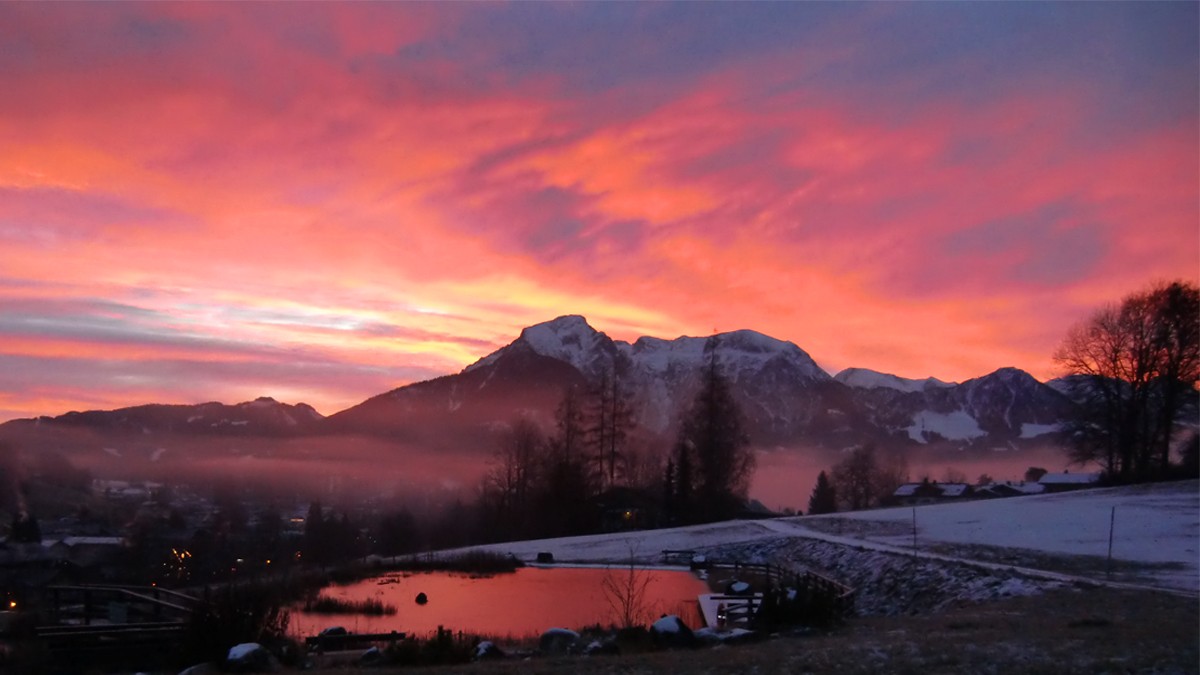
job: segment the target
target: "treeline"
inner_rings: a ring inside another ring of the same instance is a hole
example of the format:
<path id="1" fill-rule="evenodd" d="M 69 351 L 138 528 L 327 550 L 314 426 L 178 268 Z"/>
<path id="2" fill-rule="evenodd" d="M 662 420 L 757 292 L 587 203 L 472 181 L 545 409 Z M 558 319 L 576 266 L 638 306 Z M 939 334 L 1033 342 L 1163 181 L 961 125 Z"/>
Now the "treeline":
<path id="1" fill-rule="evenodd" d="M 897 488 L 908 481 L 908 467 L 902 456 L 894 455 L 886 459 L 881 459 L 874 446 L 869 444 L 853 450 L 849 455 L 833 466 L 829 472 L 821 471 L 809 499 L 807 513 L 813 515 L 870 508 L 884 504 Z"/>
<path id="2" fill-rule="evenodd" d="M 629 442 L 633 419 L 618 380 L 611 373 L 590 391 L 567 390 L 556 412 L 554 428 L 547 433 L 529 419 L 519 419 L 502 435 L 492 465 L 482 481 L 475 509 L 478 520 L 477 540 L 492 541 L 570 535 L 629 527 L 649 527 L 706 522 L 734 517 L 744 508 L 754 463 L 740 409 L 710 349 L 709 362 L 701 376 L 697 394 L 681 420 L 678 435 L 670 453 L 645 447 L 637 449 Z"/>
<path id="3" fill-rule="evenodd" d="M 394 556 L 474 544 L 715 521 L 738 516 L 744 510 L 754 465 L 742 414 L 714 357 L 710 356 L 691 404 L 686 410 L 671 448 L 658 448 L 634 437 L 632 413 L 618 378 L 610 373 L 592 388 L 565 390 L 548 429 L 527 418 L 517 418 L 497 434 L 492 459 L 471 500 L 457 500 L 417 515 L 402 507 L 359 520 L 314 504 L 309 510 L 300 551 L 305 562 L 326 565 L 372 554 Z"/>

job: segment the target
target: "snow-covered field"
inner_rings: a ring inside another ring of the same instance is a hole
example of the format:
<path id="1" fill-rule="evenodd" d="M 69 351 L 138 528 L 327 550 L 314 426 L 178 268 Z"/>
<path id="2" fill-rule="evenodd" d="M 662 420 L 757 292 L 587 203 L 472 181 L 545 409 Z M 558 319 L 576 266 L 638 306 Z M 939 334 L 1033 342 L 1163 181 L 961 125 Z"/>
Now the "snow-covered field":
<path id="1" fill-rule="evenodd" d="M 810 566 L 858 589 L 860 611 L 887 614 L 931 610 L 957 602 L 1027 594 L 1088 579 L 1093 583 L 1109 583 L 1103 565 L 1079 565 L 1072 556 L 1090 556 L 1102 562 L 1107 553 L 1109 520 L 1116 506 L 1113 558 L 1137 569 L 1137 584 L 1193 593 L 1200 589 L 1200 481 L 1169 483 L 916 507 L 918 551 L 912 552 L 912 507 L 820 516 L 727 522 L 660 530 L 505 543 L 482 547 L 533 561 L 539 552 L 551 552 L 557 562 L 622 564 L 632 556 L 641 562 L 658 563 L 663 550 L 698 550 L 716 558 Z M 995 551 L 1018 550 L 1026 555 L 1020 564 L 998 560 Z M 948 554 L 943 544 L 955 547 Z"/>
<path id="2" fill-rule="evenodd" d="M 1114 560 L 1153 564 L 1146 572 L 1164 586 L 1200 591 L 1200 482 L 1195 480 L 1002 499 L 920 506 L 915 509 L 918 545 L 937 542 L 1024 549 L 1043 553 L 1107 557 L 1111 522 L 1113 535 L 1112 553 Z M 894 523 L 901 527 L 865 528 L 856 538 L 904 547 L 911 545 L 912 506 L 842 514 L 838 518 L 871 523 Z M 801 524 L 807 519 L 790 519 Z"/>

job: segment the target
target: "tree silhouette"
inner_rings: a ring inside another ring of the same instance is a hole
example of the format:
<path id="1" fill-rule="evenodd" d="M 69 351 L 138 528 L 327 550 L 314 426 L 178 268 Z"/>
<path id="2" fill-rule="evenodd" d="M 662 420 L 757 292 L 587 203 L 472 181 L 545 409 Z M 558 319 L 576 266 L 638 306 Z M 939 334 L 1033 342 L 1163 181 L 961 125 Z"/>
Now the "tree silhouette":
<path id="1" fill-rule="evenodd" d="M 818 476 L 808 504 L 808 515 L 815 515 L 837 512 L 837 497 L 836 492 L 829 480 L 825 471 L 821 471 Z"/>
<path id="2" fill-rule="evenodd" d="M 529 518 L 540 536 L 554 536 L 580 533 L 587 530 L 589 525 L 588 500 L 595 492 L 594 485 L 589 479 L 587 463 L 585 417 L 583 406 L 574 388 L 567 389 L 556 412 L 557 434 L 549 441 L 536 486 L 538 510 Z"/>
<path id="3" fill-rule="evenodd" d="M 679 476 L 679 493 L 691 492 L 694 496 L 693 515 L 695 520 L 708 521 L 734 516 L 745 501 L 755 462 L 744 427 L 742 414 L 727 380 L 719 371 L 713 340 L 709 340 L 709 361 L 702 373 L 699 390 L 682 423 L 676 450 L 676 465 Z M 690 490 L 685 479 L 685 466 L 693 472 Z"/>
<path id="4" fill-rule="evenodd" d="M 598 482 L 602 489 L 610 489 L 617 486 L 617 479 L 625 459 L 624 447 L 632 421 L 632 415 L 626 399 L 626 395 L 615 372 L 608 370 L 603 373 L 600 380 L 592 390 L 588 434 L 595 462 Z"/>
<path id="5" fill-rule="evenodd" d="M 1170 467 L 1170 449 L 1177 422 L 1193 402 L 1200 369 L 1200 289 L 1188 282 L 1176 281 L 1126 296 L 1120 303 L 1102 307 L 1087 320 L 1072 327 L 1053 357 L 1066 376 L 1071 398 L 1080 403 L 1079 412 L 1067 427 L 1072 440 L 1071 458 L 1078 462 L 1098 461 L 1111 479 L 1127 481 L 1168 474 Z"/>
<path id="6" fill-rule="evenodd" d="M 874 504 L 879 471 L 873 446 L 868 445 L 856 449 L 847 457 L 832 468 L 832 481 L 840 501 L 849 510 L 858 510 L 868 508 Z"/>

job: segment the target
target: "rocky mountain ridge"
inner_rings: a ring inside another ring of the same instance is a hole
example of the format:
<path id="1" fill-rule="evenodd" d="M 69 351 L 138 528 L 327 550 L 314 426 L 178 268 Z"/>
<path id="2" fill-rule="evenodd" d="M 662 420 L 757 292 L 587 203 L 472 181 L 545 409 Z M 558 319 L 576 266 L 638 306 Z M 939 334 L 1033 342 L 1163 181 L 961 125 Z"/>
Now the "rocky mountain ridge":
<path id="1" fill-rule="evenodd" d="M 698 386 L 700 373 L 711 359 L 730 382 L 744 413 L 753 442 L 765 447 L 805 445 L 843 448 L 862 443 L 936 445 L 961 449 L 1010 447 L 1052 439 L 1073 405 L 1061 392 L 1012 367 L 960 383 L 907 379 L 864 369 L 846 369 L 833 378 L 797 345 L 746 329 L 706 337 L 640 338 L 631 343 L 613 339 L 589 325 L 582 316 L 569 315 L 525 328 L 514 341 L 454 374 L 400 387 L 325 418 L 304 403 L 292 406 L 264 398 L 232 406 L 210 403 L 193 406 L 147 406 L 40 418 L 34 423 L 56 426 L 84 426 L 115 433 L 277 436 L 353 434 L 401 440 L 446 449 L 491 448 L 493 435 L 519 417 L 529 417 L 551 430 L 555 410 L 568 388 L 584 396 L 605 379 L 614 379 L 631 411 L 638 442 L 666 444 Z"/>
<path id="2" fill-rule="evenodd" d="M 838 448 L 865 442 L 935 444 L 965 447 L 1012 446 L 1054 433 L 1072 405 L 1061 393 L 1016 368 L 1005 368 L 960 384 L 931 379 L 917 381 L 855 368 L 831 377 L 800 347 L 747 329 L 705 337 L 681 337 L 671 340 L 643 336 L 632 343 L 613 339 L 591 327 L 583 317 L 571 315 L 526 328 L 515 341 L 465 368 L 460 374 L 399 388 L 330 417 L 330 425 L 341 430 L 366 429 L 408 436 L 434 419 L 447 428 L 497 428 L 524 414 L 550 427 L 557 402 L 569 386 L 585 391 L 607 377 L 617 380 L 639 429 L 651 438 L 669 438 L 698 385 L 700 371 L 712 359 L 732 384 L 755 442 L 764 445 L 814 444 Z"/>

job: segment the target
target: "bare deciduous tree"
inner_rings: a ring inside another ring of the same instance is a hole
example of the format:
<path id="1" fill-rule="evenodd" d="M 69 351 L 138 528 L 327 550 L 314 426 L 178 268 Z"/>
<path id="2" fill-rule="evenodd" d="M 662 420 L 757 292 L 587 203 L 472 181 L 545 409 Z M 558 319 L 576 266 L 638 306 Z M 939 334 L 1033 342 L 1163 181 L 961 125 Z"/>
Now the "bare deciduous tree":
<path id="1" fill-rule="evenodd" d="M 867 445 L 853 450 L 850 455 L 834 466 L 831 472 L 831 480 L 840 504 L 848 510 L 864 509 L 877 505 L 894 492 L 895 488 L 908 480 L 907 464 L 902 456 L 897 455 L 885 462 L 880 460 L 873 445 Z"/>
<path id="2" fill-rule="evenodd" d="M 1071 397 L 1080 404 L 1079 413 L 1069 428 L 1073 441 L 1070 457 L 1077 462 L 1098 461 L 1110 477 L 1121 480 L 1144 479 L 1170 470 L 1170 448 L 1178 420 L 1193 396 L 1200 371 L 1200 289 L 1188 282 L 1176 281 L 1126 296 L 1121 303 L 1103 307 L 1085 321 L 1071 328 L 1053 358 L 1067 377 Z"/>
<path id="3" fill-rule="evenodd" d="M 652 616 L 652 609 L 648 603 L 648 592 L 652 579 L 650 571 L 643 568 L 639 568 L 637 564 L 636 547 L 631 544 L 629 550 L 628 565 L 619 571 L 611 570 L 601 582 L 605 597 L 621 626 L 627 628 L 646 624 Z"/>

